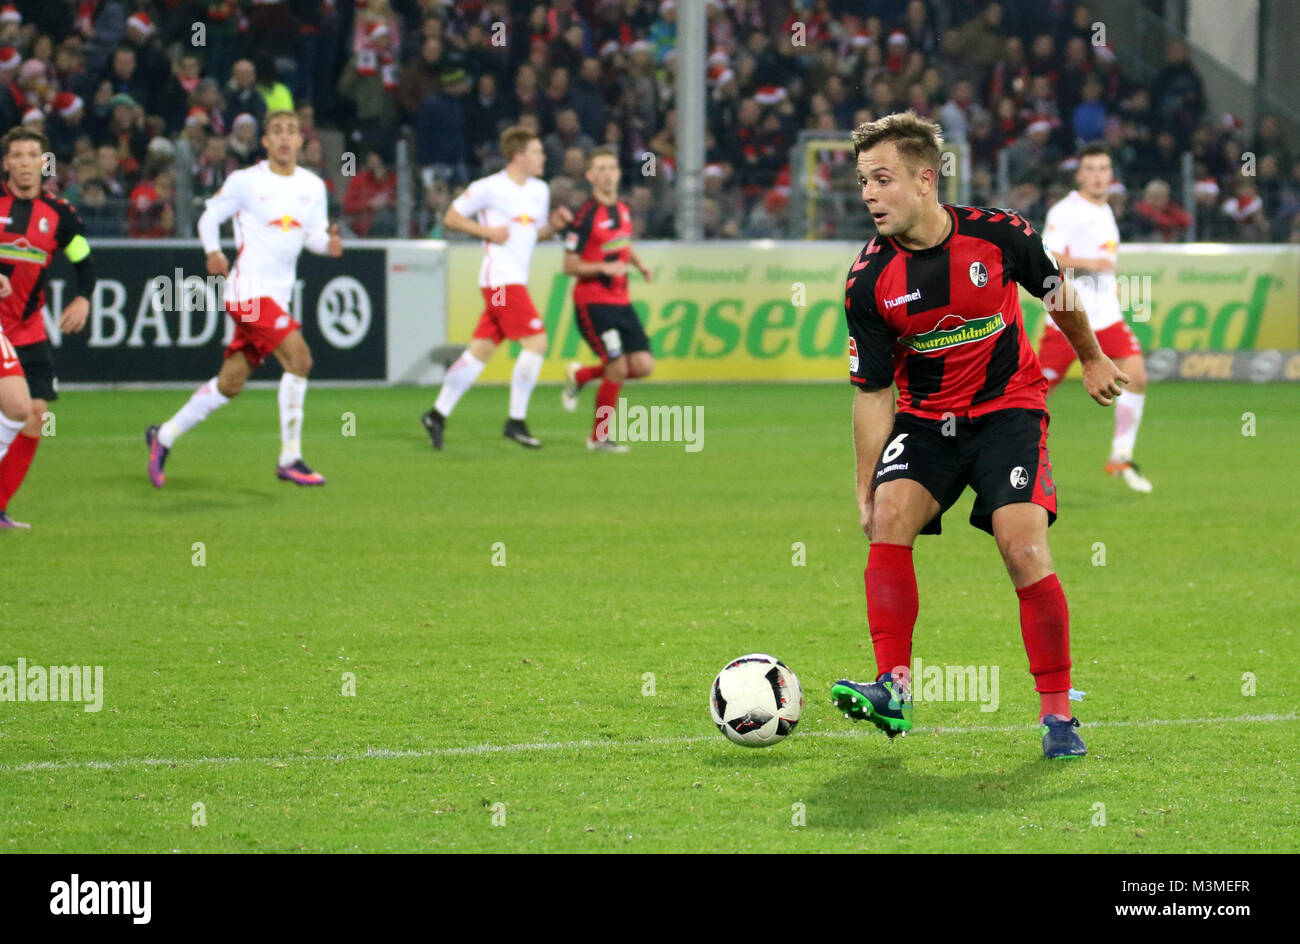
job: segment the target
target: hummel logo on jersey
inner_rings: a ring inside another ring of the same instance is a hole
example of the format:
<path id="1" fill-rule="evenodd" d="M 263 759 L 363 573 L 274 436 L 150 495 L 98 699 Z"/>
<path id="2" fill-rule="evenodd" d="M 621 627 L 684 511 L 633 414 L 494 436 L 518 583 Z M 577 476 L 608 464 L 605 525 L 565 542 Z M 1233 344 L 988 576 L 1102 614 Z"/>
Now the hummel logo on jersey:
<path id="1" fill-rule="evenodd" d="M 886 308 L 892 308 L 913 301 L 918 301 L 921 297 L 921 290 L 919 289 L 892 299 L 886 299 L 885 304 Z"/>
<path id="2" fill-rule="evenodd" d="M 982 287 L 987 284 L 989 276 L 986 268 L 982 262 L 976 261 L 971 264 L 969 271 L 970 278 L 973 284 L 977 287 Z"/>

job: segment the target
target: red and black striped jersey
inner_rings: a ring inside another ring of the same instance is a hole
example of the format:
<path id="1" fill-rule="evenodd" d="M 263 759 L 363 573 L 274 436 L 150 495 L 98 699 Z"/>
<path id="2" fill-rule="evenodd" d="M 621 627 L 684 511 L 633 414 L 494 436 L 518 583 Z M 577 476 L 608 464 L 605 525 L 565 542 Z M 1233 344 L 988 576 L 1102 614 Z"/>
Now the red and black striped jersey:
<path id="1" fill-rule="evenodd" d="M 629 208 L 621 200 L 609 206 L 590 197 L 579 209 L 566 233 L 565 250 L 577 253 L 580 259 L 587 262 L 629 262 L 631 250 L 632 221 Z M 598 275 L 584 278 L 578 277 L 574 287 L 574 299 L 576 303 L 593 304 L 630 304 L 627 276 L 616 277 Z"/>
<path id="2" fill-rule="evenodd" d="M 9 278 L 13 293 L 0 300 L 0 329 L 16 347 L 46 340 L 44 319 L 40 313 L 44 305 L 50 263 L 57 251 L 66 249 L 75 238 L 83 233 L 83 224 L 75 210 L 66 200 L 44 192 L 31 199 L 17 197 L 11 193 L 6 184 L 0 182 L 0 272 Z"/>
<path id="3" fill-rule="evenodd" d="M 939 245 L 920 251 L 905 250 L 891 238 L 876 236 L 864 247 L 848 274 L 845 302 L 850 344 L 850 378 L 861 389 L 878 389 L 898 385 L 898 411 L 938 419 L 945 415 L 976 416 L 1011 407 L 1045 409 L 1047 384 L 1024 328 L 1017 284 L 1041 299 L 1061 281 L 1058 263 L 1026 220 L 1006 209 L 942 205 L 954 222 L 949 236 Z"/>

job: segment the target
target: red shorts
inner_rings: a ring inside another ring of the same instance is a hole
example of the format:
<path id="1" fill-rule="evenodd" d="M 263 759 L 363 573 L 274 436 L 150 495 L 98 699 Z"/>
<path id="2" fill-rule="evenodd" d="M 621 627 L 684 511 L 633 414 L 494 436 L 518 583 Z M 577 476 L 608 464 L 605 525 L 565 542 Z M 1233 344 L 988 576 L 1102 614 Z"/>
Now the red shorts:
<path id="1" fill-rule="evenodd" d="M 25 377 L 24 373 L 15 348 L 5 334 L 0 333 L 0 379 L 11 377 Z"/>
<path id="2" fill-rule="evenodd" d="M 226 358 L 240 351 L 252 368 L 258 367 L 273 350 L 290 334 L 302 326 L 291 316 L 283 311 L 275 301 L 267 296 L 249 300 L 226 303 L 227 313 L 235 320 L 235 331 L 231 342 L 224 352 Z"/>
<path id="3" fill-rule="evenodd" d="M 1038 359 L 1049 384 L 1053 386 L 1061 381 L 1076 357 L 1076 353 L 1063 332 L 1050 327 L 1045 329 L 1038 354 Z M 1101 349 L 1107 357 L 1115 361 L 1141 354 L 1141 347 L 1128 324 L 1121 320 L 1095 333 Z"/>
<path id="4" fill-rule="evenodd" d="M 534 306 L 525 286 L 519 283 L 496 287 L 480 287 L 486 304 L 472 338 L 488 339 L 499 345 L 503 339 L 516 340 L 544 332 L 545 326 Z M 504 302 L 497 306 L 494 302 Z"/>

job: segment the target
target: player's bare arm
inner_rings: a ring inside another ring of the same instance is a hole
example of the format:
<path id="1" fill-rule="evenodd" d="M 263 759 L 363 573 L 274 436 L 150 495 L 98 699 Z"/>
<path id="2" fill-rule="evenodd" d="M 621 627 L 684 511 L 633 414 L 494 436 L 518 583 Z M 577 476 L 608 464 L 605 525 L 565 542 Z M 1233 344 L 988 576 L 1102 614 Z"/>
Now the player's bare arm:
<path id="1" fill-rule="evenodd" d="M 603 275 L 613 277 L 619 277 L 626 273 L 627 265 L 620 261 L 611 262 L 603 261 L 583 261 L 578 253 L 566 250 L 563 261 L 563 271 L 565 275 L 586 278 Z"/>
<path id="2" fill-rule="evenodd" d="M 496 244 L 504 244 L 509 238 L 509 228 L 505 226 L 486 226 L 468 218 L 456 211 L 454 207 L 449 207 L 444 216 L 444 223 L 447 228 L 461 232 L 482 240 Z"/>
<path id="3" fill-rule="evenodd" d="M 646 282 L 650 282 L 652 277 L 652 272 L 641 260 L 634 250 L 629 249 L 629 258 L 631 265 L 639 271 Z"/>
<path id="4" fill-rule="evenodd" d="M 573 220 L 573 213 L 566 207 L 561 206 L 551 210 L 548 223 L 539 230 L 538 241 L 548 240 L 563 232 Z"/>
<path id="5" fill-rule="evenodd" d="M 1100 405 L 1109 406 L 1122 391 L 1122 386 L 1131 382 L 1129 376 L 1103 354 L 1076 292 L 1067 279 L 1063 279 L 1058 289 L 1044 298 L 1045 307 L 1077 353 L 1082 367 L 1085 390 Z"/>
<path id="6" fill-rule="evenodd" d="M 853 404 L 853 430 L 856 460 L 856 492 L 860 515 L 860 526 L 870 539 L 872 531 L 872 515 L 875 489 L 874 472 L 894 421 L 894 399 L 892 386 L 874 390 L 856 389 Z"/>

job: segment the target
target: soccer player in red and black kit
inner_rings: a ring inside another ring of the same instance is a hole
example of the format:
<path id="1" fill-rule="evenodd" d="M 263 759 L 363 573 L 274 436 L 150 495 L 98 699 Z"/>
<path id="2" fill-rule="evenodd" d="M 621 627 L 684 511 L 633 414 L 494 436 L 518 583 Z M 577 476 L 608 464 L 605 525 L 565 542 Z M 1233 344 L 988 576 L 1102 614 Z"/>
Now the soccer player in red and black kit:
<path id="1" fill-rule="evenodd" d="M 18 434 L 5 442 L 15 420 L 6 411 L 0 421 L 0 528 L 29 528 L 7 515 L 8 504 L 23 481 L 41 439 L 41 427 L 48 403 L 58 398 L 51 346 L 47 337 L 43 313 L 50 263 L 60 249 L 74 265 L 76 279 L 74 296 L 61 313 L 60 328 L 63 333 L 78 333 L 85 325 L 95 278 L 90 248 L 84 236 L 82 222 L 70 204 L 60 198 L 41 192 L 42 176 L 49 147 L 44 134 L 20 126 L 9 131 L 0 142 L 6 179 L 0 187 L 0 272 L 12 286 L 12 293 L 0 298 L 0 345 L 6 345 L 0 364 L 0 377 L 24 376 L 31 405 Z"/>
<path id="2" fill-rule="evenodd" d="M 1046 530 L 1056 516 L 1057 500 L 1047 448 L 1046 382 L 1024 329 L 1016 284 L 1039 296 L 1080 357 L 1085 389 L 1100 404 L 1109 405 L 1129 379 L 1103 353 L 1055 260 L 1028 223 L 1012 211 L 941 204 L 938 199 L 941 139 L 938 126 L 906 111 L 859 126 L 853 135 L 861 193 L 878 231 L 850 268 L 846 288 L 851 380 L 856 386 L 853 414 L 860 524 L 871 541 L 865 576 L 868 618 L 878 673 L 875 683 L 838 682 L 832 688 L 832 700 L 849 718 L 871 721 L 892 737 L 911 728 L 911 642 L 919 605 L 912 546 L 918 534 L 940 534 L 941 516 L 970 484 L 977 494 L 969 522 L 994 537 L 1019 599 L 1022 637 L 1040 696 L 1046 758 L 1078 757 L 1087 753 L 1069 706 L 1070 666 L 1067 602 L 1049 555 Z M 891 389 L 898 386 L 897 412 Z"/>
<path id="3" fill-rule="evenodd" d="M 593 451 L 624 453 L 629 448 L 607 435 L 623 380 L 647 377 L 655 367 L 649 341 L 635 309 L 631 306 L 627 278 L 628 267 L 636 267 L 648 283 L 652 274 L 631 248 L 632 222 L 629 207 L 617 198 L 621 173 L 616 152 L 610 147 L 597 147 L 590 153 L 586 175 L 594 195 L 580 207 L 565 237 L 564 274 L 577 277 L 573 291 L 577 323 L 586 342 L 602 363 L 585 367 L 576 362 L 569 365 L 561 403 L 568 412 L 576 410 L 580 389 L 593 379 L 603 379 L 596 396 L 595 421 L 586 445 Z"/>

